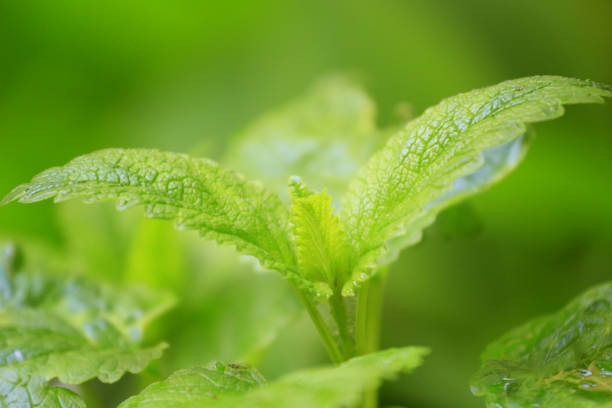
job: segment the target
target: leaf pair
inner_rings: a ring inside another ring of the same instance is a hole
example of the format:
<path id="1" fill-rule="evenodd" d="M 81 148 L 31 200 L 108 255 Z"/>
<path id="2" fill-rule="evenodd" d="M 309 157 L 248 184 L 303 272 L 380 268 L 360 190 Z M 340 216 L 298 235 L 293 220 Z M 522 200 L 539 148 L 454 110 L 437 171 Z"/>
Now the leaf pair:
<path id="1" fill-rule="evenodd" d="M 312 193 L 297 177 L 293 177 L 290 182 L 290 189 L 292 201 L 292 213 L 293 237 L 297 251 L 298 266 L 301 274 L 307 280 L 319 283 L 317 290 L 317 295 L 329 297 L 340 288 L 342 283 L 346 282 L 349 274 L 348 265 L 349 250 L 344 232 L 337 216 L 333 215 L 332 198 L 326 191 L 319 193 Z"/>
<path id="2" fill-rule="evenodd" d="M 33 202 L 53 197 L 57 201 L 80 197 L 88 201 L 117 199 L 121 208 L 138 204 L 144 205 L 146 216 L 173 219 L 179 228 L 198 230 L 204 237 L 235 246 L 239 252 L 255 257 L 266 268 L 276 270 L 300 287 L 322 298 L 340 287 L 344 295 L 353 295 L 359 285 L 396 256 L 399 250 L 419 240 L 421 233 L 445 207 L 492 184 L 515 167 L 525 153 L 527 123 L 555 118 L 563 113 L 563 104 L 601 102 L 604 96 L 612 96 L 611 88 L 589 81 L 550 76 L 514 80 L 449 98 L 409 123 L 389 139 L 384 147 L 373 156 L 350 182 L 336 219 L 324 194 L 299 199 L 291 216 L 276 194 L 207 159 L 195 159 L 179 154 L 140 149 L 109 149 L 80 157 L 63 166 L 47 170 L 11 192 L 3 201 Z M 271 180 L 292 175 L 294 170 L 304 170 L 306 179 L 329 173 L 345 183 L 361 160 L 377 143 L 379 132 L 373 127 L 373 107 L 361 91 L 344 81 L 332 81 L 310 92 L 306 99 L 264 119 L 245 132 L 229 156 L 255 177 Z M 337 168 L 344 160 L 350 169 L 342 172 Z"/>

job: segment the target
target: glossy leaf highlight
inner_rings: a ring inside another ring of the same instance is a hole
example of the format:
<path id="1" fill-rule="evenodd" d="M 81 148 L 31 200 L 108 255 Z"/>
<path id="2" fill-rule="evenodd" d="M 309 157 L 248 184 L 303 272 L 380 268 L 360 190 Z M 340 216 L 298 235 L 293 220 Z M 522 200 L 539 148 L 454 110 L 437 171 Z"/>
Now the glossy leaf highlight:
<path id="1" fill-rule="evenodd" d="M 528 408 L 536 406 L 542 408 L 572 407 L 577 408 L 612 408 L 612 281 L 589 290 L 571 302 L 556 314 L 539 318 L 511 331 L 489 346 L 482 356 L 483 365 L 472 381 L 472 390 L 475 395 L 484 397 L 490 408 Z"/>
<path id="2" fill-rule="evenodd" d="M 64 384 L 79 384 L 94 378 L 107 382 L 115 382 L 127 372 L 137 373 L 143 370 L 151 360 L 161 357 L 165 344 L 149 347 L 139 347 L 145 325 L 173 304 L 171 298 L 141 290 L 118 290 L 113 287 L 95 284 L 81 278 L 58 276 L 29 269 L 21 270 L 13 268 L 5 258 L 0 266 L 2 278 L 2 295 L 0 299 L 0 378 L 4 379 L 4 386 L 0 386 L 0 397 L 6 399 L 17 394 L 16 387 L 24 387 L 20 393 L 25 399 L 20 400 L 24 407 L 32 406 L 33 395 L 64 395 L 63 391 L 45 387 L 44 383 L 56 378 Z"/>

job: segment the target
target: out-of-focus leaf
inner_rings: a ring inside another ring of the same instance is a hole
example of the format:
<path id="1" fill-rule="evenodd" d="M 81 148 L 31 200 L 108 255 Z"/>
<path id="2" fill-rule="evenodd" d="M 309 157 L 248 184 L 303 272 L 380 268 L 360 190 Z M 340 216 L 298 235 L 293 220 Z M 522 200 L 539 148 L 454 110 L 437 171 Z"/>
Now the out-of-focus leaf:
<path id="1" fill-rule="evenodd" d="M 180 301 L 169 317 L 147 330 L 149 334 L 164 330 L 158 337 L 166 339 L 173 346 L 163 360 L 175 369 L 197 364 L 204 364 L 216 358 L 232 361 L 258 362 L 261 354 L 280 332 L 302 312 L 298 299 L 292 289 L 278 274 L 259 270 L 253 274 L 253 258 L 238 259 L 234 249 L 227 247 L 220 247 L 211 242 L 204 242 L 194 233 L 176 231 L 170 224 L 155 220 L 143 219 L 133 238 L 124 274 L 125 282 L 134 283 L 145 283 L 152 288 L 172 291 Z"/>
<path id="2" fill-rule="evenodd" d="M 187 265 L 187 251 L 183 234 L 175 230 L 167 223 L 158 220 L 142 219 L 134 230 L 132 235 L 128 253 L 123 266 L 123 282 L 145 284 L 151 288 L 163 290 L 171 290 L 178 296 L 185 295 L 191 279 L 190 272 L 187 268 L 198 268 L 198 273 L 215 273 L 204 268 L 208 259 L 201 259 L 202 265 Z M 198 239 L 198 244 L 202 247 L 202 241 Z"/>
<path id="3" fill-rule="evenodd" d="M 419 240 L 423 229 L 432 223 L 439 211 L 462 198 L 479 191 L 501 178 L 514 168 L 524 153 L 524 143 L 527 123 L 553 119 L 563 114 L 563 104 L 601 102 L 604 96 L 612 96 L 611 88 L 591 81 L 549 76 L 540 76 L 507 81 L 500 84 L 451 97 L 431 108 L 389 139 L 385 147 L 373 156 L 353 180 L 344 198 L 340 213 L 353 252 L 351 256 L 352 278 L 343 291 L 349 295 L 380 266 L 394 259 L 400 249 Z"/>
<path id="4" fill-rule="evenodd" d="M 126 372 L 136 373 L 143 370 L 151 360 L 160 357 L 166 344 L 143 348 L 138 344 L 142 338 L 144 327 L 172 304 L 172 298 L 138 289 L 123 290 L 90 282 L 83 278 L 59 276 L 26 267 L 23 271 L 12 267 L 10 258 L 5 256 L 0 264 L 3 286 L 0 301 L 0 369 L 8 383 L 31 383 L 30 392 L 47 393 L 41 389 L 40 380 L 48 381 L 55 378 L 66 384 L 79 384 L 95 377 L 105 382 L 115 382 Z M 30 399 L 20 400 L 24 407 L 34 406 Z M 16 392 L 7 385 L 5 399 Z"/>
<path id="5" fill-rule="evenodd" d="M 267 113 L 234 139 L 224 162 L 242 172 L 263 181 L 288 202 L 286 183 L 289 176 L 297 174 L 316 190 L 327 188 L 332 197 L 340 197 L 346 188 L 348 180 L 378 147 L 382 141 L 382 137 L 376 127 L 376 110 L 374 104 L 363 90 L 345 77 L 333 77 L 319 82 L 298 99 L 277 110 Z"/>
<path id="6" fill-rule="evenodd" d="M 483 225 L 478 213 L 468 202 L 462 202 L 443 211 L 438 215 L 436 222 L 433 228 L 437 234 L 446 239 L 452 239 L 462 237 L 472 237 L 478 235 L 482 230 Z"/>
<path id="7" fill-rule="evenodd" d="M 147 330 L 147 338 L 164 338 L 174 345 L 164 359 L 165 364 L 175 369 L 196 364 L 203 364 L 216 358 L 232 361 L 244 361 L 256 364 L 268 345 L 275 340 L 280 331 L 296 318 L 302 310 L 293 291 L 280 277 L 270 273 L 253 273 L 250 263 L 237 260 L 235 250 L 198 239 L 197 234 L 176 231 L 170 224 L 157 220 L 137 218 L 137 214 L 117 214 L 109 205 L 85 206 L 78 203 L 67 202 L 57 206 L 61 218 L 69 225 L 65 230 L 68 258 L 79 270 L 87 270 L 122 284 L 144 284 L 153 289 L 170 291 L 181 300 L 170 316 Z M 81 234 L 90 235 L 80 241 Z M 119 270 L 107 272 L 107 267 Z M 31 242 L 24 241 L 30 250 Z M 110 246 L 98 249 L 102 244 Z"/>
<path id="8" fill-rule="evenodd" d="M 47 381 L 41 377 L 36 375 L 30 377 L 21 375 L 18 370 L 3 368 L 0 371 L 0 403 L 3 408 L 32 408 L 36 407 L 53 408 L 85 408 L 86 404 L 79 395 L 65 388 L 57 386 L 49 386 Z"/>
<path id="9" fill-rule="evenodd" d="M 153 408 L 170 406 L 182 408 L 195 407 L 250 407 L 273 408 L 277 407 L 310 408 L 349 408 L 358 406 L 365 392 L 377 388 L 383 379 L 391 379 L 401 372 L 410 372 L 420 365 L 428 350 L 420 347 L 408 347 L 400 349 L 391 349 L 352 359 L 337 367 L 309 369 L 296 372 L 283 377 L 272 383 L 266 384 L 254 368 L 237 365 L 226 365 L 215 363 L 207 367 L 180 371 L 162 382 L 149 386 L 140 394 L 125 401 L 119 408 Z"/>
<path id="10" fill-rule="evenodd" d="M 554 315 L 542 317 L 513 330 L 489 346 L 482 355 L 483 365 L 472 381 L 472 391 L 476 395 L 485 397 L 488 406 L 492 408 L 529 408 L 533 407 L 548 408 L 568 407 L 579 408 L 612 408 L 612 281 L 587 291 Z"/>
<path id="11" fill-rule="evenodd" d="M 136 211 L 127 211 L 119 217 L 110 202 L 99 205 L 85 205 L 72 201 L 67 201 L 55 207 L 65 244 L 64 243 L 65 252 L 70 260 L 71 266 L 84 275 L 115 283 L 123 283 L 127 260 L 132 252 L 130 246 L 134 232 L 141 218 Z M 147 280 L 140 282 L 146 284 Z"/>
<path id="12" fill-rule="evenodd" d="M 192 235 L 175 233 L 184 250 L 182 254 L 185 264 L 183 273 L 187 282 L 179 294 L 181 301 L 172 313 L 172 317 L 163 321 L 168 325 L 166 337 L 172 346 L 168 354 L 173 367 L 180 368 L 206 363 L 214 359 L 257 363 L 265 350 L 276 338 L 279 332 L 304 312 L 292 288 L 278 274 L 264 271 L 253 273 L 251 260 L 238 260 L 232 248 L 220 248 L 211 243 L 204 243 Z"/>
<path id="13" fill-rule="evenodd" d="M 199 367 L 177 371 L 164 381 L 152 384 L 139 394 L 127 400 L 120 405 L 121 408 L 134 408 L 174 407 L 181 408 L 213 405 L 218 400 L 234 395 L 241 395 L 248 391 L 265 383 L 263 376 L 253 367 L 234 364 L 224 364 L 216 362 L 206 367 Z"/>

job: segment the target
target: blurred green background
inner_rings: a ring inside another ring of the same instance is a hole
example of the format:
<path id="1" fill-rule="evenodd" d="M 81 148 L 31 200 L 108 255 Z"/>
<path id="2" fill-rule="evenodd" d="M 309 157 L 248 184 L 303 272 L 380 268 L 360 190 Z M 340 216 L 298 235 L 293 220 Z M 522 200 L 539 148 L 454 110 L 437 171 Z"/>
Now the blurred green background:
<path id="1" fill-rule="evenodd" d="M 62 164 L 75 156 L 105 147 L 154 147 L 175 151 L 198 151 L 219 158 L 232 136 L 260 114 L 299 94 L 320 76 L 337 72 L 355 72 L 378 105 L 381 126 L 393 121 L 393 107 L 405 100 L 417 114 L 446 96 L 517 77 L 536 74 L 555 74 L 592 79 L 612 84 L 612 4 L 609 0 L 493 1 L 482 0 L 376 1 L 191 1 L 169 2 L 153 0 L 89 2 L 55 1 L 0 1 L 0 196 L 47 167 Z M 554 311 L 582 290 L 612 276 L 612 244 L 612 104 L 600 106 L 572 106 L 563 118 L 535 126 L 537 137 L 524 163 L 501 184 L 442 215 L 420 244 L 405 251 L 390 273 L 383 319 L 382 347 L 414 344 L 431 345 L 434 353 L 416 373 L 384 386 L 380 397 L 384 404 L 428 408 L 484 406 L 468 389 L 469 376 L 477 369 L 482 348 L 510 328 L 534 316 Z M 276 304 L 293 304 L 292 295 L 275 275 L 253 274 L 249 265 L 238 265 L 212 246 L 186 238 L 184 245 L 169 238 L 163 249 L 171 254 L 158 263 L 127 254 L 129 248 L 155 245 L 147 242 L 148 230 L 167 229 L 165 224 L 147 223 L 132 229 L 131 214 L 111 215 L 103 206 L 97 209 L 42 203 L 31 206 L 13 205 L 0 209 L 0 234 L 33 237 L 68 252 L 91 253 L 82 270 L 116 281 L 146 281 L 152 286 L 171 288 L 183 294 L 183 303 L 158 326 L 155 336 L 167 339 L 174 346 L 158 368 L 159 374 L 212 359 L 245 358 L 256 363 L 271 379 L 291 369 L 327 361 L 309 321 L 302 315 L 289 323 L 284 316 L 275 316 L 260 325 L 248 321 L 272 314 Z M 257 351 L 240 333 L 287 326 L 276 340 L 256 332 Z M 133 392 L 140 380 L 126 378 L 117 394 Z M 180 251 L 170 251 L 171 245 L 182 245 Z"/>

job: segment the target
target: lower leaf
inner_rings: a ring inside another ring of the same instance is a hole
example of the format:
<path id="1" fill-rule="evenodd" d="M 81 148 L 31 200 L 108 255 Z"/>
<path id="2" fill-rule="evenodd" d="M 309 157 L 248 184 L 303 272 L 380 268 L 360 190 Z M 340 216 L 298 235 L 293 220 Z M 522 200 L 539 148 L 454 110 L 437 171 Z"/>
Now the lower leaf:
<path id="1" fill-rule="evenodd" d="M 255 368 L 241 365 L 214 363 L 207 367 L 199 367 L 177 372 L 164 381 L 147 387 L 142 393 L 125 401 L 118 408 L 159 408 L 171 406 L 175 408 L 206 407 L 230 407 L 271 408 L 279 407 L 306 408 L 345 408 L 356 407 L 361 403 L 364 393 L 377 388 L 383 379 L 390 379 L 402 372 L 410 372 L 420 365 L 428 350 L 421 347 L 408 347 L 399 349 L 391 349 L 352 359 L 338 366 L 303 370 L 287 375 L 272 383 L 267 384 Z"/>
<path id="2" fill-rule="evenodd" d="M 489 407 L 502 408 L 534 407 L 545 408 L 570 407 L 577 408 L 612 408 L 612 281 L 589 290 L 574 300 L 556 314 L 539 318 L 511 331 L 489 346 L 482 356 L 483 365 L 472 381 L 472 391 L 476 395 L 485 397 Z"/>
<path id="3" fill-rule="evenodd" d="M 39 376 L 35 376 L 29 377 L 20 375 L 18 371 L 9 369 L 2 369 L 0 372 L 0 402 L 2 407 L 9 408 L 41 407 L 48 408 L 85 408 L 86 404 L 79 395 L 65 388 L 53 386 L 49 386 L 46 380 Z"/>
<path id="4" fill-rule="evenodd" d="M 51 386 L 47 383 L 56 378 L 64 384 L 80 384 L 96 377 L 103 382 L 114 382 L 127 372 L 137 373 L 143 370 L 152 359 L 159 358 L 166 345 L 162 344 L 145 349 L 139 345 L 145 324 L 169 307 L 173 301 L 169 297 L 142 290 L 123 290 L 94 283 L 79 277 L 54 276 L 50 271 L 42 272 L 28 265 L 22 270 L 5 257 L 0 259 L 0 398 L 7 406 L 24 407 L 74 407 L 81 406 L 78 398 L 66 390 Z"/>

